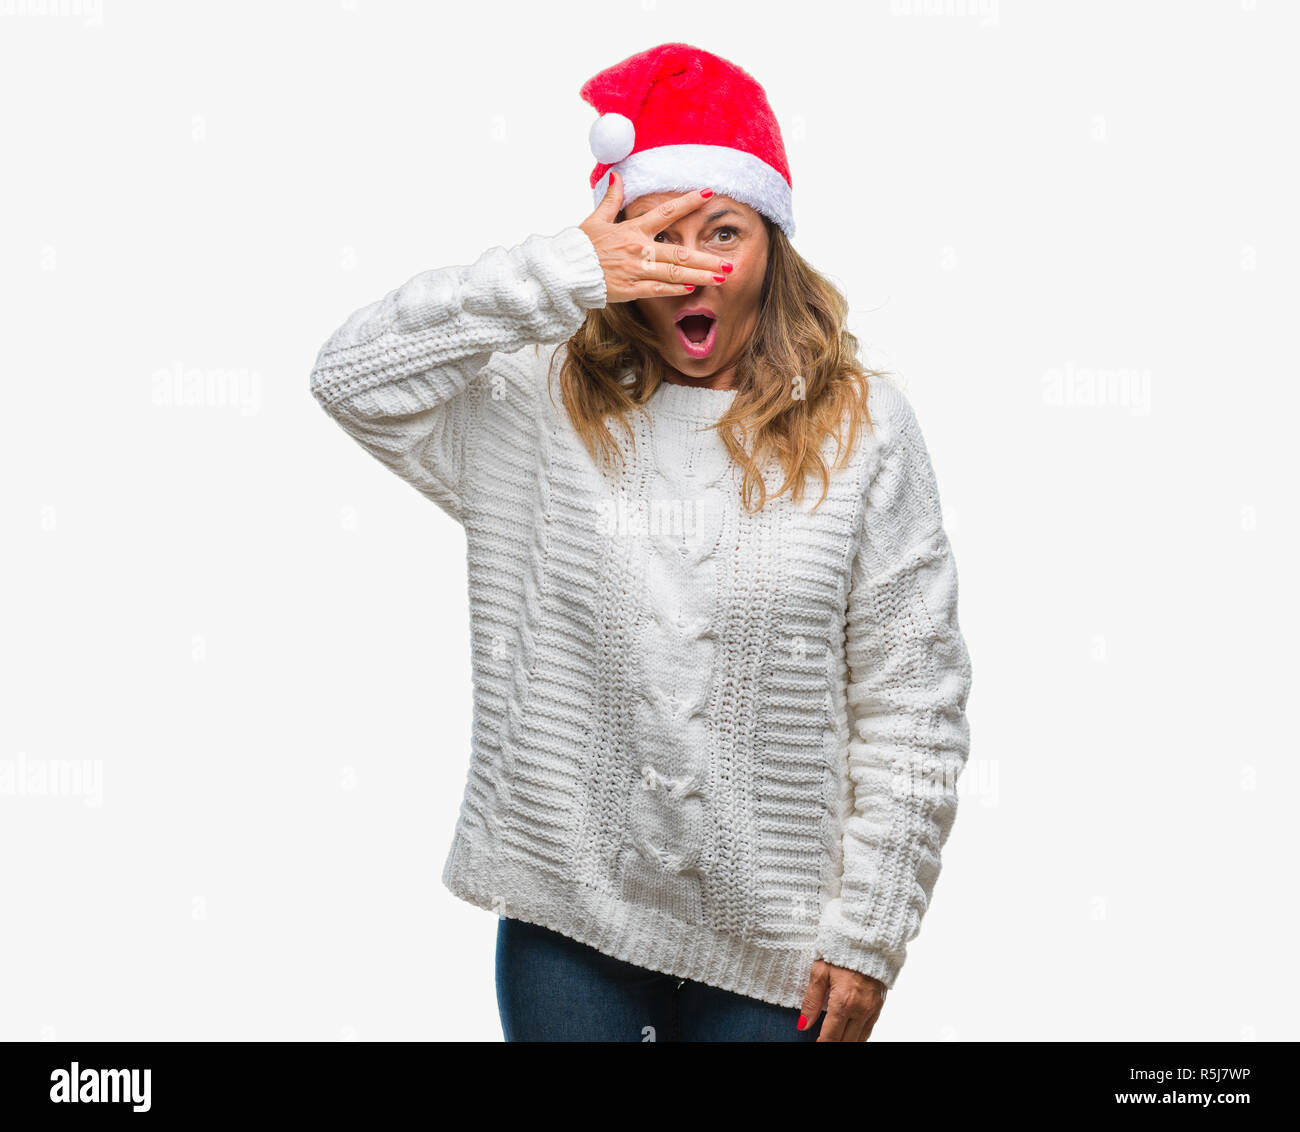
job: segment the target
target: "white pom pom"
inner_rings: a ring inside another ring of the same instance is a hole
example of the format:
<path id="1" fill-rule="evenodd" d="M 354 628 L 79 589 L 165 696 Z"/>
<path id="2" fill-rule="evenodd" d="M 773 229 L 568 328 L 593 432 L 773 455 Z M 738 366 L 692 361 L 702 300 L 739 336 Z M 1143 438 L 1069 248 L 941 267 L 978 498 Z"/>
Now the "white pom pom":
<path id="1" fill-rule="evenodd" d="M 603 114 L 593 123 L 589 135 L 589 143 L 591 151 L 599 163 L 611 164 L 621 161 L 631 153 L 635 143 L 635 128 L 633 122 L 622 114 L 611 112 Z"/>

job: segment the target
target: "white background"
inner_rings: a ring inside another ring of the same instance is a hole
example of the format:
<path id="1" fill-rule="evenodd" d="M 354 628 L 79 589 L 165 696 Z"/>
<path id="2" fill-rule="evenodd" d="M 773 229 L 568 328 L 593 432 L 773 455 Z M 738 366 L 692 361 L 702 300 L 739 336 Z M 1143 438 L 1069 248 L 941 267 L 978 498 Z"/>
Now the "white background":
<path id="1" fill-rule="evenodd" d="M 420 272 L 580 222 L 591 210 L 584 79 L 647 46 L 679 39 L 728 57 L 760 78 L 786 134 L 801 253 L 846 289 L 867 361 L 899 375 L 927 433 L 961 574 L 961 619 L 974 662 L 971 757 L 934 902 L 872 1040 L 1296 1038 L 1295 462 L 1298 291 L 1296 7 L 1273 0 L 736 4 L 644 3 L 74 3 L 0 0 L 3 317 L 3 678 L 0 682 L 0 1037 L 7 1039 L 500 1039 L 491 972 L 496 917 L 452 898 L 439 883 L 465 777 L 472 717 L 461 528 L 346 438 L 309 396 L 314 353 L 348 314 Z M 23 784 L 66 763 L 88 777 L 42 796 Z M 184 381 L 197 372 L 210 391 L 187 400 Z"/>

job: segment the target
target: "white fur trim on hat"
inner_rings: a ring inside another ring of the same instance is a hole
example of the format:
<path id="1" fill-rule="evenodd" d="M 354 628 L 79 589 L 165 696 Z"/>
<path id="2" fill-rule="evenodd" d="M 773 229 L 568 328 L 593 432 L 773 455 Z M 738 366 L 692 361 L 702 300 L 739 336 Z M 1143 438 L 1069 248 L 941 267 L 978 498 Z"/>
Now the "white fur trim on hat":
<path id="1" fill-rule="evenodd" d="M 764 161 L 748 152 L 728 147 L 696 144 L 680 144 L 656 147 L 631 154 L 613 166 L 620 174 L 624 183 L 624 208 L 639 197 L 656 192 L 686 192 L 697 188 L 712 187 L 718 195 L 729 196 L 764 214 L 792 238 L 795 230 L 792 212 L 792 192 L 783 176 Z M 609 170 L 594 185 L 594 202 L 598 205 L 608 189 Z"/>

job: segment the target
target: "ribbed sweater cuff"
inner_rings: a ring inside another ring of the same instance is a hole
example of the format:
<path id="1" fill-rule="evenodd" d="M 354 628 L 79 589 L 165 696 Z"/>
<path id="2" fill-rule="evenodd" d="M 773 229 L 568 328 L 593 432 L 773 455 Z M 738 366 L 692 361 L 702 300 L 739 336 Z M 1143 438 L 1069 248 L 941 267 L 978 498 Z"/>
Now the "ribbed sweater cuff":
<path id="1" fill-rule="evenodd" d="M 871 947 L 840 929 L 824 925 L 820 928 L 816 943 L 818 957 L 831 965 L 848 969 L 876 978 L 890 988 L 894 985 L 902 965 L 902 957 Z"/>
<path id="2" fill-rule="evenodd" d="M 548 242 L 555 254 L 557 263 L 572 294 L 583 309 L 605 308 L 607 294 L 604 274 L 593 244 L 582 229 L 576 226 L 569 226 L 558 233 Z"/>

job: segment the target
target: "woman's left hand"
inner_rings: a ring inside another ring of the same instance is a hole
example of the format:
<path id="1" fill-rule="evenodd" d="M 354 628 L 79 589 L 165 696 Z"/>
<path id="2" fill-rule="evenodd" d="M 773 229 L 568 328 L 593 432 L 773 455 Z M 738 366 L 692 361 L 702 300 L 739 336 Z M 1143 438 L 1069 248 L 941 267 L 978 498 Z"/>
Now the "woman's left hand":
<path id="1" fill-rule="evenodd" d="M 801 1008 L 799 1028 L 804 1029 L 813 1024 L 824 1007 L 827 1011 L 817 1042 L 841 1041 L 860 1042 L 868 1039 L 880 1014 L 887 989 L 881 981 L 858 972 L 829 964 L 818 959 L 813 965 L 809 983 Z"/>

